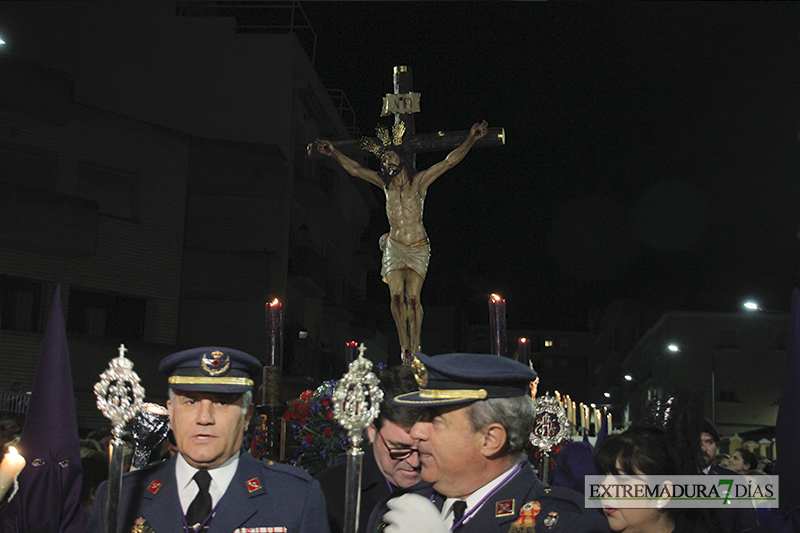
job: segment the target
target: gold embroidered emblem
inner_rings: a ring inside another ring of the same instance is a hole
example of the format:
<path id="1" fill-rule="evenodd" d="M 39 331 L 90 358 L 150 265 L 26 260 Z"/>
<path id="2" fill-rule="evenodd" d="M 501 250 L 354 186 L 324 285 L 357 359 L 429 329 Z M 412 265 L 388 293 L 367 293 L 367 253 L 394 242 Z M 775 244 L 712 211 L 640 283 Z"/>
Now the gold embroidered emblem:
<path id="1" fill-rule="evenodd" d="M 142 516 L 136 519 L 134 524 L 131 529 L 131 533 L 154 533 L 152 528 L 145 525 L 146 521 Z"/>
<path id="2" fill-rule="evenodd" d="M 227 372 L 230 368 L 230 357 L 220 351 L 213 351 L 210 357 L 206 357 L 205 353 L 201 360 L 201 366 L 203 371 L 210 376 L 218 376 Z"/>
<path id="3" fill-rule="evenodd" d="M 420 388 L 426 387 L 428 383 L 428 374 L 426 369 L 423 363 L 419 359 L 415 357 L 412 363 L 412 367 L 414 368 L 415 372 L 415 378 Z"/>

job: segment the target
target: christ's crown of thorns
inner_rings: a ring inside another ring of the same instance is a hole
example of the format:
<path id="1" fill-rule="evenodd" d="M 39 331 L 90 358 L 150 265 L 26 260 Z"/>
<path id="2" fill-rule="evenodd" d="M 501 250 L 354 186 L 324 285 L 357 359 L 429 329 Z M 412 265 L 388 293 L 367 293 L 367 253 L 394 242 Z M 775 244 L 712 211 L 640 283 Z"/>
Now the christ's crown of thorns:
<path id="1" fill-rule="evenodd" d="M 361 143 L 362 148 L 379 158 L 385 151 L 391 147 L 401 147 L 406 129 L 404 122 L 399 122 L 392 127 L 391 134 L 389 130 L 386 126 L 379 124 L 376 126 L 376 130 L 377 139 L 372 137 L 363 137 Z"/>

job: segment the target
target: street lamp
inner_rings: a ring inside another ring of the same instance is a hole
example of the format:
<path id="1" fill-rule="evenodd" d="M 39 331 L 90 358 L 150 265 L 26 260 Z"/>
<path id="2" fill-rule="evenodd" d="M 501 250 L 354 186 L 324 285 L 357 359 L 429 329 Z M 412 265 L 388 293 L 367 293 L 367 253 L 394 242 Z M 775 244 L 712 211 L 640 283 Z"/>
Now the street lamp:
<path id="1" fill-rule="evenodd" d="M 633 380 L 633 376 L 629 374 L 625 374 L 624 377 L 625 380 L 627 381 L 631 381 Z"/>
<path id="2" fill-rule="evenodd" d="M 782 314 L 782 312 L 770 309 L 766 309 L 760 306 L 757 302 L 750 300 L 743 303 L 743 307 L 749 311 L 747 312 L 756 312 L 768 314 Z"/>
<path id="3" fill-rule="evenodd" d="M 716 425 L 716 403 L 715 380 L 715 352 L 712 351 L 711 356 L 711 390 L 712 400 L 711 404 L 712 408 L 712 413 L 711 420 L 714 425 Z M 680 353 L 681 351 L 680 347 L 676 344 L 672 343 L 667 346 L 668 350 L 674 353 Z M 748 302 L 744 305 L 749 309 L 748 304 L 756 305 L 751 302 Z"/>

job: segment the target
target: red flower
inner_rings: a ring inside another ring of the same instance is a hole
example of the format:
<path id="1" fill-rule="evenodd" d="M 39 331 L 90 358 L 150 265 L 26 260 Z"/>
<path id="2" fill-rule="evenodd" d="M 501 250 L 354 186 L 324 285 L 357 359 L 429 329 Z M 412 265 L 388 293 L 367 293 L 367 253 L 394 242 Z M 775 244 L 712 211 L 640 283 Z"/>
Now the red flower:
<path id="1" fill-rule="evenodd" d="M 324 437 L 329 438 L 333 436 L 333 431 L 330 427 L 326 427 L 323 432 Z"/>
<path id="2" fill-rule="evenodd" d="M 334 412 L 332 411 L 329 411 L 325 412 L 324 416 L 326 420 L 332 420 L 334 417 Z"/>
<path id="3" fill-rule="evenodd" d="M 313 395 L 313 391 L 309 390 L 304 391 L 306 392 L 301 393 L 300 398 L 303 402 L 307 402 L 311 399 Z"/>
<path id="4" fill-rule="evenodd" d="M 304 440 L 308 443 L 311 444 L 309 443 L 313 442 L 314 437 L 313 436 L 311 433 L 306 434 L 306 435 Z"/>
<path id="5" fill-rule="evenodd" d="M 321 406 L 326 408 L 330 406 L 331 404 L 331 400 L 328 398 L 322 398 L 320 402 Z"/>

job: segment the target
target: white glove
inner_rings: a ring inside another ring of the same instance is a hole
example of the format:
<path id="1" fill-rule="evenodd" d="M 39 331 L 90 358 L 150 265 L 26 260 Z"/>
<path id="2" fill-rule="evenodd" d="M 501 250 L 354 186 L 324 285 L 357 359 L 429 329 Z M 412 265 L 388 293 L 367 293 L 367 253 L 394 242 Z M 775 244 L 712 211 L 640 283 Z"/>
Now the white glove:
<path id="1" fill-rule="evenodd" d="M 389 500 L 386 504 L 390 510 L 384 514 L 383 521 L 387 525 L 383 533 L 450 533 L 449 529 L 443 523 L 440 512 L 429 499 L 416 494 L 406 494 Z"/>

